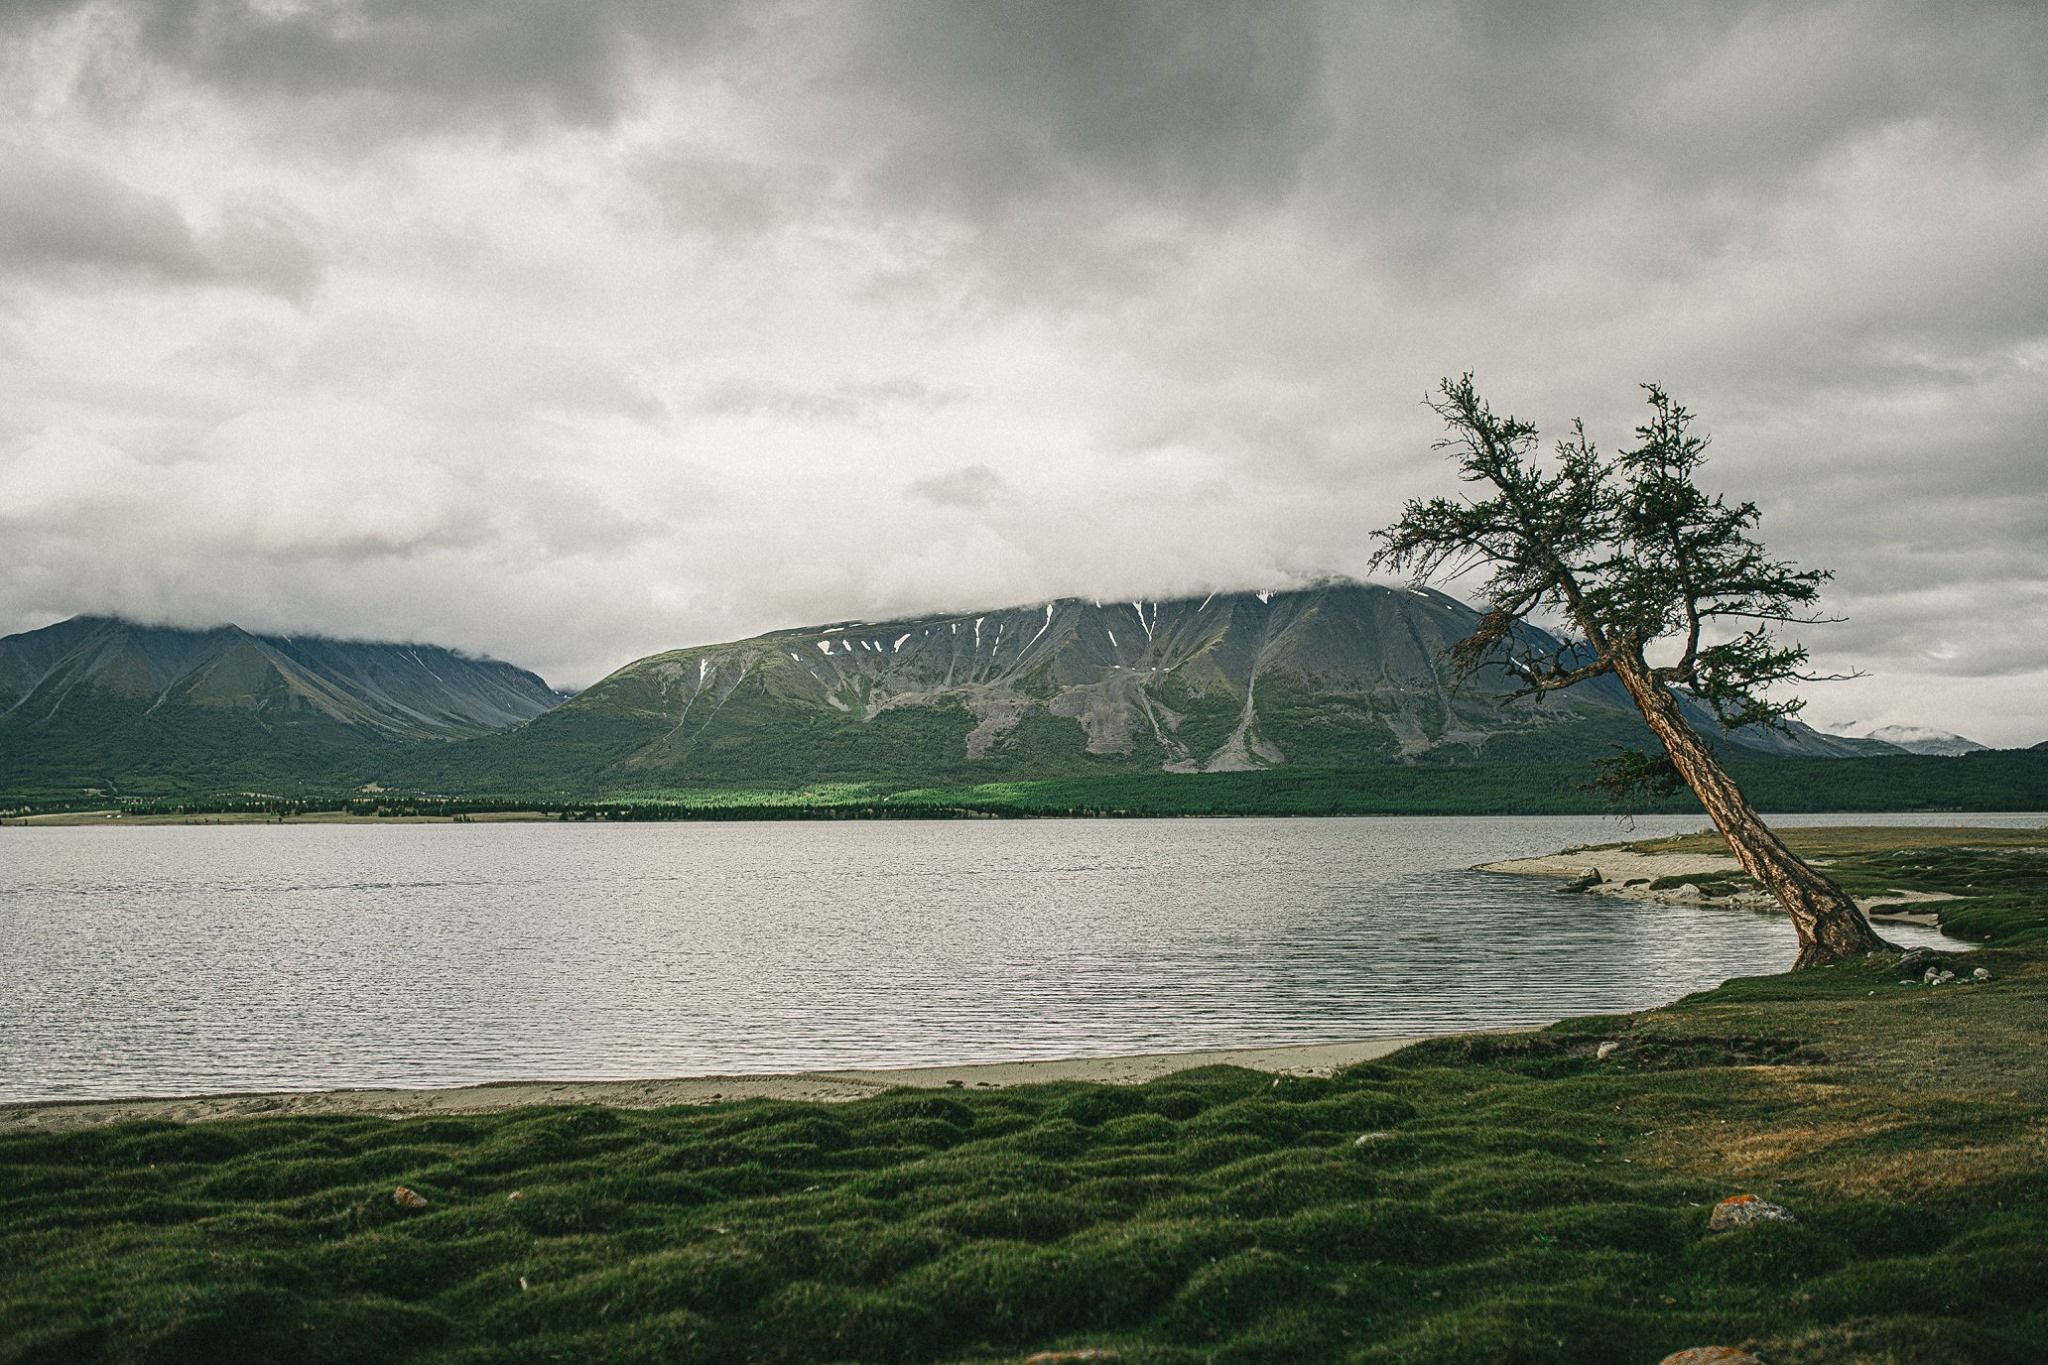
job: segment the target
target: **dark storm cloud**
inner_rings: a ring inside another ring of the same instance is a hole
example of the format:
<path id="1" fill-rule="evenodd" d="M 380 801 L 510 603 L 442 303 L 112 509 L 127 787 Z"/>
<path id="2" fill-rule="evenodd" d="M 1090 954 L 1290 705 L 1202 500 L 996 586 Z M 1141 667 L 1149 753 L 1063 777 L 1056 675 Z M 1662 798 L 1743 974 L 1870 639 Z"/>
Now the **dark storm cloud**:
<path id="1" fill-rule="evenodd" d="M 301 296 L 317 279 L 319 263 L 289 225 L 274 214 L 244 208 L 228 210 L 214 229 L 200 234 L 171 201 L 134 188 L 88 164 L 0 143 L 0 274 L 74 274 L 186 284 L 212 282 L 242 283 L 292 297 Z"/>
<path id="2" fill-rule="evenodd" d="M 1320 5 L 1242 5 L 1213 0 L 1139 0 L 1115 5 L 1056 0 L 933 2 L 839 7 L 811 59 L 813 74 L 781 121 L 798 145 L 825 154 L 844 211 L 871 222 L 894 222 L 914 250 L 873 273 L 872 287 L 881 298 L 977 296 L 999 309 L 1101 307 L 1172 285 L 1194 237 L 1271 208 L 1296 193 L 1307 156 L 1325 135 Z"/>
<path id="3" fill-rule="evenodd" d="M 21 149 L 0 147 L 0 261 L 14 269 L 83 267 L 137 272 L 172 280 L 197 280 L 211 273 L 210 263 L 185 219 L 171 203 L 136 190 L 86 165 Z"/>
<path id="4" fill-rule="evenodd" d="M 1063 196 L 1081 195 L 1170 205 L 1180 212 L 1288 191 L 1302 151 L 1316 134 L 1318 10 L 1309 6 L 1209 2 L 1101 4 L 1072 0 L 935 0 L 921 4 L 886 4 L 869 9 L 828 84 L 866 109 L 863 139 L 880 134 L 881 150 L 868 170 L 876 190 L 902 208 L 980 216 L 1034 215 Z"/>
<path id="5" fill-rule="evenodd" d="M 130 84 L 120 65 L 131 57 L 243 99 L 346 120 L 336 131 L 354 139 L 477 126 L 519 131 L 555 124 L 602 126 L 614 120 L 632 97 L 636 64 L 709 51 L 739 22 L 731 1 L 594 0 L 590 3 L 474 3 L 470 0 L 312 0 L 305 5 L 275 6 L 240 0 L 126 0 L 118 5 L 87 3 L 67 6 L 46 0 L 34 8 L 51 15 L 68 8 L 91 11 L 108 38 L 93 79 L 120 93 Z"/>
<path id="6" fill-rule="evenodd" d="M 1333 211 L 1409 250 L 1440 258 L 1455 248 L 1466 265 L 1486 262 L 1489 244 L 1509 244 L 1602 206 L 1638 215 L 1631 253 L 1612 267 L 1656 273 L 1678 263 L 1741 249 L 1769 227 L 1750 208 L 1839 161 L 1846 146 L 1880 129 L 1925 121 L 1969 135 L 1967 155 L 2030 159 L 2041 132 L 2040 84 L 2048 67 L 2048 11 L 2033 5 L 1797 4 L 1475 4 L 1423 6 L 1383 4 L 1334 7 L 1324 83 L 1334 102 L 1315 180 Z"/>

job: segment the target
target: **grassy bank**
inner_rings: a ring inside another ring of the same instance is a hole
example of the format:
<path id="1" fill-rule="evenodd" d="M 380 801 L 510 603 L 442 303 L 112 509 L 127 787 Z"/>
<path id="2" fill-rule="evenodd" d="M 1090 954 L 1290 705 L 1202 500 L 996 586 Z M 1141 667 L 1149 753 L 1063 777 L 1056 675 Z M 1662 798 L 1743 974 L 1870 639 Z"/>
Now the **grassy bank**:
<path id="1" fill-rule="evenodd" d="M 1648 1362 L 1682 1346 L 1749 1342 L 1770 1362 L 2038 1361 L 2048 1334 L 2048 948 L 2024 945 L 2048 923 L 2037 849 L 1871 846 L 1856 856 L 1899 858 L 1893 881 L 1968 892 L 1988 983 L 1904 986 L 1884 963 L 1743 980 L 1642 1015 L 1574 1020 L 1540 1033 L 1442 1040 L 1317 1081 L 1214 1068 L 1131 1087 L 1064 1085 L 995 1091 L 901 1092 L 840 1106 L 758 1102 L 636 1113 L 579 1107 L 424 1120 L 302 1119 L 147 1125 L 0 1138 L 0 1361 L 1015 1360 L 1034 1350 L 1103 1348 L 1120 1360 Z M 1709 1233 L 1709 1205 L 1741 1190 L 1787 1205 L 1799 1220 Z M 424 1208 L 393 1203 L 400 1184 L 425 1196 Z"/>

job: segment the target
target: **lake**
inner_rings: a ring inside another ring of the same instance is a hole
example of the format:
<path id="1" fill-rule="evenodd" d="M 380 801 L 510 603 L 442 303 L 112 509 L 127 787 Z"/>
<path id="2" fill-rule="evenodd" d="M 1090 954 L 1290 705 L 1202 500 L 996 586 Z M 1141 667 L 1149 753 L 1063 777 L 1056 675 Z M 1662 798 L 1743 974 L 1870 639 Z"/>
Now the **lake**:
<path id="1" fill-rule="evenodd" d="M 1264 820 L 209 826 L 0 829 L 0 1100 L 457 1084 L 503 1079 L 636 1078 L 949 1063 L 1351 1040 L 1543 1023 L 1574 1014 L 1642 1008 L 1734 976 L 1785 969 L 1794 935 L 1782 917 L 1561 895 L 1547 881 L 1464 871 L 1475 863 L 1704 827 L 1689 817 L 1434 817 Z M 2041 815 L 1787 818 L 1781 823 L 2041 824 Z M 1889 925 L 1897 941 L 1937 941 L 1930 932 Z"/>

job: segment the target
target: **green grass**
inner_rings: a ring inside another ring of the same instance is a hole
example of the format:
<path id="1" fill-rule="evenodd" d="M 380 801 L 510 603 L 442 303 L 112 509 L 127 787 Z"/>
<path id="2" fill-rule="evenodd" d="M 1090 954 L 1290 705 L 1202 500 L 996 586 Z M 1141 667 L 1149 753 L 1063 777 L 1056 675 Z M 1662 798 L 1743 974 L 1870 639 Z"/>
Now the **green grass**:
<path id="1" fill-rule="evenodd" d="M 989 780 L 919 771 L 917 766 L 871 770 L 836 779 L 803 776 L 824 770 L 791 759 L 787 781 L 741 780 L 678 785 L 656 774 L 552 792 L 493 783 L 478 774 L 447 790 L 468 799 L 634 806 L 640 818 L 726 816 L 845 818 L 876 816 L 1097 816 L 1602 813 L 1614 809 L 1602 794 L 1585 789 L 1593 770 L 1583 762 L 1390 763 L 1331 769 L 1290 767 L 1243 773 L 1170 773 L 1087 759 L 1082 772 L 1065 772 L 1047 756 L 1045 774 Z M 1946 758 L 1906 755 L 1856 759 L 1731 758 L 1731 770 L 1759 808 L 1775 811 L 2048 810 L 2048 754 L 2022 750 Z M 1698 804 L 1688 794 L 1636 806 L 1640 812 L 1696 812 Z M 815 795 L 792 803 L 786 797 L 799 790 Z"/>
<path id="2" fill-rule="evenodd" d="M 1323 1080 L 1206 1068 L 1141 1085 L 900 1092 L 841 1106 L 758 1101 L 650 1112 L 563 1108 L 407 1120 L 306 1118 L 144 1125 L 0 1136 L 0 1362 L 1015 1360 L 1036 1349 L 1103 1347 L 1123 1361 L 1645 1362 L 1702 1342 L 1747 1343 L 1774 1362 L 2038 1362 L 2048 1342 L 2048 949 L 2021 946 L 1973 955 L 1995 978 L 1977 986 L 1908 987 L 1882 962 L 1738 981 L 1646 1014 L 1573 1020 L 1539 1033 L 1441 1039 Z M 1935 839 L 1926 848 L 1864 847 L 1859 855 L 1917 864 L 1946 851 L 1940 878 L 2048 903 L 2003 857 Z M 1709 1234 L 1710 1203 L 1742 1190 L 1789 1205 L 1800 1221 Z M 429 1198 L 423 1211 L 393 1205 L 400 1183 Z"/>
<path id="3" fill-rule="evenodd" d="M 154 792 L 117 802 L 98 796 L 23 793 L 15 799 L 0 797 L 0 814 L 124 805 L 140 812 L 353 809 L 369 814 L 449 814 L 526 808 L 594 819 L 768 819 L 1550 814 L 1605 813 L 1616 809 L 1583 786 L 1592 773 L 1583 763 L 1503 763 L 1187 774 L 1141 771 L 1039 779 L 965 782 L 835 780 L 676 785 L 659 778 L 561 790 L 488 786 L 393 790 L 370 798 L 340 786 L 312 793 L 299 786 L 251 784 L 171 795 Z M 2048 810 L 2048 752 L 1997 752 L 1950 758 L 1904 755 L 1862 759 L 1744 759 L 1731 768 L 1758 808 L 1773 811 Z M 1698 804 L 1687 795 L 1635 807 L 1637 813 L 1699 813 Z"/>

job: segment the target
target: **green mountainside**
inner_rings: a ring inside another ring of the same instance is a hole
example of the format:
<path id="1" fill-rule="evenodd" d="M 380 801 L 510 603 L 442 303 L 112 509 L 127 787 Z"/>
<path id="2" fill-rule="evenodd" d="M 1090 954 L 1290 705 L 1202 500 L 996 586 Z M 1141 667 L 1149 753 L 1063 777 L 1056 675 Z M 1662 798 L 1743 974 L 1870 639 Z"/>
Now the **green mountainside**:
<path id="1" fill-rule="evenodd" d="M 196 630 L 141 625 L 107 617 L 81 617 L 0 640 L 0 792 L 21 794 L 200 790 L 254 784 L 295 786 L 336 780 L 424 743 L 470 738 L 532 718 L 562 700 L 538 676 L 514 666 L 434 647 L 256 635 L 233 626 Z"/>
<path id="2" fill-rule="evenodd" d="M 1470 632 L 1477 613 L 1442 593 L 1339 583 L 1301 591 L 1110 603 L 1070 599 L 1005 610 L 817 626 L 653 655 L 624 667 L 548 714 L 501 734 L 415 754 L 377 779 L 384 786 L 437 791 L 578 792 L 834 782 L 918 783 L 1056 779 L 1140 773 L 1200 773 L 1581 761 L 1647 735 L 1621 689 L 1599 682 L 1541 699 L 1512 699 L 1513 677 L 1499 666 L 1457 683 L 1443 664 L 1447 648 Z M 1897 753 L 1889 744 L 1832 737 L 1803 728 L 1735 736 L 1746 751 L 1803 756 Z M 1547 654 L 1557 643 L 1533 630 L 1522 643 Z"/>

